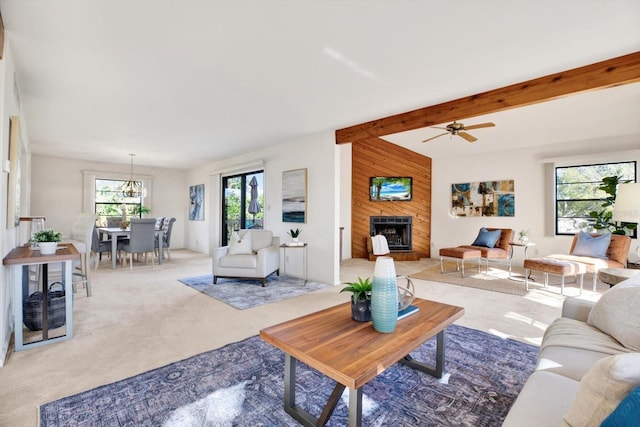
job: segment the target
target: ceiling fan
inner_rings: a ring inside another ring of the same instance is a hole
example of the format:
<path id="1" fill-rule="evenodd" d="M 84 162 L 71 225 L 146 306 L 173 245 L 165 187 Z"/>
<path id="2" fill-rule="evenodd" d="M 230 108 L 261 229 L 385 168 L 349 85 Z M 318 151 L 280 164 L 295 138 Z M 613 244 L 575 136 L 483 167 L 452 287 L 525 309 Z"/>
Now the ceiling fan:
<path id="1" fill-rule="evenodd" d="M 427 142 L 439 137 L 447 134 L 456 135 L 460 136 L 466 140 L 471 143 L 476 141 L 478 139 L 468 133 L 465 131 L 469 130 L 495 126 L 495 124 L 490 122 L 467 126 L 462 123 L 454 121 L 454 122 L 450 124 L 445 127 L 431 127 L 437 129 L 443 129 L 448 132 L 443 133 L 427 139 L 421 142 Z"/>

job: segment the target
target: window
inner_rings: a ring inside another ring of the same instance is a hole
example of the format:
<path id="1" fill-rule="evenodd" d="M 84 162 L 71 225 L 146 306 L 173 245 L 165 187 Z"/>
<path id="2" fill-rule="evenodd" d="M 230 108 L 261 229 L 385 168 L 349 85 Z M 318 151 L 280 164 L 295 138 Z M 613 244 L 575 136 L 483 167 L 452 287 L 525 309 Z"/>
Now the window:
<path id="1" fill-rule="evenodd" d="M 263 228 L 264 208 L 264 201 L 263 186 L 264 174 L 261 170 L 236 175 L 223 177 L 222 182 L 222 239 L 223 245 L 227 244 L 232 233 L 237 230 L 241 229 L 258 228 Z"/>
<path id="2" fill-rule="evenodd" d="M 603 177 L 618 176 L 621 182 L 636 182 L 636 161 L 564 167 L 555 167 L 556 177 L 556 235 L 570 235 L 580 231 L 594 231 L 593 227 L 594 221 L 588 214 L 592 211 L 599 211 L 603 209 L 602 204 L 606 202 L 608 194 L 598 188 L 601 184 Z"/>
<path id="3" fill-rule="evenodd" d="M 105 226 L 118 226 L 122 218 L 122 209 L 121 207 L 124 203 L 127 211 L 126 216 L 128 221 L 132 217 L 140 217 L 143 210 L 142 197 L 133 198 L 125 197 L 120 192 L 125 180 L 105 179 L 101 179 L 95 178 L 95 212 L 98 216 L 98 224 Z"/>

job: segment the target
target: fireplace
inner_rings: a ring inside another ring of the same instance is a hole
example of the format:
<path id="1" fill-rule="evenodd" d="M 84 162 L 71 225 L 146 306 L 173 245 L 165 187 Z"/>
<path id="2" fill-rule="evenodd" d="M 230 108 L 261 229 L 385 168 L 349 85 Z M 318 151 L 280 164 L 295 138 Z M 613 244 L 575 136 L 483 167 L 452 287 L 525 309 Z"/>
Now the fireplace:
<path id="1" fill-rule="evenodd" d="M 412 216 L 372 216 L 370 219 L 370 235 L 372 236 L 380 234 L 386 237 L 390 251 L 411 251 L 412 247 L 411 236 L 412 220 Z"/>

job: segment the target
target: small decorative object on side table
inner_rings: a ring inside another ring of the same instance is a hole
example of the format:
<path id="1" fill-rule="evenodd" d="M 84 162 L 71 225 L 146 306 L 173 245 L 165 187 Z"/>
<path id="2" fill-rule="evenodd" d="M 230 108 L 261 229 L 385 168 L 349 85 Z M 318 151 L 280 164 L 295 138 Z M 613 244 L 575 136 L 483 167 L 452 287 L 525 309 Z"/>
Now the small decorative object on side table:
<path id="1" fill-rule="evenodd" d="M 525 245 L 529 242 L 529 236 L 528 238 L 529 232 L 529 230 L 528 229 L 524 229 L 519 232 L 519 242 Z"/>

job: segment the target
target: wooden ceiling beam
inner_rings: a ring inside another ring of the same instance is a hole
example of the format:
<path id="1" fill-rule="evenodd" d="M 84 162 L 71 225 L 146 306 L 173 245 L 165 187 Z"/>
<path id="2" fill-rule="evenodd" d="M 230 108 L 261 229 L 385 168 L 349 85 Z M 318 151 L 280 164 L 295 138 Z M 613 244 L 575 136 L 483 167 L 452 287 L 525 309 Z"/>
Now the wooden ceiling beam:
<path id="1" fill-rule="evenodd" d="M 573 94 L 616 86 L 640 81 L 640 51 L 600 62 L 474 95 L 435 105 L 337 130 L 335 131 L 337 145 L 416 129 L 501 111 L 547 101 Z"/>

